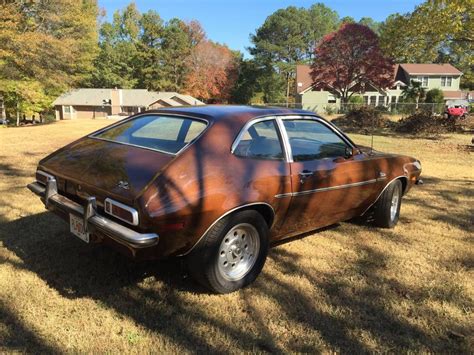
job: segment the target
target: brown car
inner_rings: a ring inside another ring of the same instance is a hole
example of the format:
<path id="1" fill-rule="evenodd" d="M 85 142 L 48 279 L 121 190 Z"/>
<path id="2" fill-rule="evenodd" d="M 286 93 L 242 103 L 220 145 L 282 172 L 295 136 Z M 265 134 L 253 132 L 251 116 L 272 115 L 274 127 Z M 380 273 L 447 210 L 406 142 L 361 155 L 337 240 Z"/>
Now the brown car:
<path id="1" fill-rule="evenodd" d="M 80 139 L 62 148 L 40 161 L 36 174 L 36 180 L 27 187 L 41 197 L 47 208 L 69 221 L 71 232 L 85 242 L 110 244 L 134 257 L 155 258 L 186 256 L 190 272 L 202 284 L 219 293 L 231 292 L 254 281 L 264 265 L 269 246 L 283 239 L 369 213 L 377 226 L 391 228 L 398 222 L 402 195 L 420 180 L 421 166 L 419 161 L 411 157 L 382 153 L 359 147 L 335 126 L 310 112 L 298 110 L 236 106 L 193 106 L 144 112 L 130 117 Z"/>

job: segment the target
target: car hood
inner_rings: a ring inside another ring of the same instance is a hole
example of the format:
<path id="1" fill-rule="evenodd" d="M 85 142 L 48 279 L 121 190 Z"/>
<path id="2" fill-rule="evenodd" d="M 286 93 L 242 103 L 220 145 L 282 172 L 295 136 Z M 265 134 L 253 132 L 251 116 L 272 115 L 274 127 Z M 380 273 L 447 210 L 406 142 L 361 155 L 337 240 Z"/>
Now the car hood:
<path id="1" fill-rule="evenodd" d="M 127 202 L 135 200 L 145 188 L 154 178 L 174 157 L 173 155 L 113 142 L 86 137 L 59 150 L 42 160 L 38 168 L 64 180 L 68 187 L 67 191 L 81 190 L 100 195 L 113 197 Z M 57 184 L 61 186 L 61 181 Z"/>

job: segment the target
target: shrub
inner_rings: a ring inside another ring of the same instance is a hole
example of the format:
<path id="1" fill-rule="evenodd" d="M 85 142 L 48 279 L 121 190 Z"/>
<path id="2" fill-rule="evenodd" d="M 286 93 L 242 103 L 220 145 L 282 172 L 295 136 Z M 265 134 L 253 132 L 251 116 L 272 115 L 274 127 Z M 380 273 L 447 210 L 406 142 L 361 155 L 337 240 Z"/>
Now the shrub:
<path id="1" fill-rule="evenodd" d="M 362 105 L 364 104 L 364 100 L 362 96 L 358 95 L 354 95 L 350 97 L 348 101 L 349 104 L 357 104 Z"/>
<path id="2" fill-rule="evenodd" d="M 435 112 L 442 113 L 444 110 L 444 95 L 442 91 L 442 90 L 436 88 L 429 90 L 426 94 L 425 103 L 429 103 L 433 104 L 431 109 Z"/>
<path id="3" fill-rule="evenodd" d="M 443 92 L 439 89 L 435 88 L 430 90 L 426 93 L 425 102 L 426 103 L 436 103 L 434 104 L 444 103 L 444 97 Z"/>
<path id="4" fill-rule="evenodd" d="M 336 108 L 334 106 L 328 105 L 324 107 L 324 110 L 327 115 L 334 115 L 332 114 L 336 113 Z"/>

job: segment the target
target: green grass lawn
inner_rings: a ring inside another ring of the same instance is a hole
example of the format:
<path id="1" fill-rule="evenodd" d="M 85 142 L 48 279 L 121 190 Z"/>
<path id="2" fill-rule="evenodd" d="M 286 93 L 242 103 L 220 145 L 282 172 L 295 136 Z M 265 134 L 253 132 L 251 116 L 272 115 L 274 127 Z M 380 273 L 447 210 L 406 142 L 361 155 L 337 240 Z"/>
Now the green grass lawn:
<path id="1" fill-rule="evenodd" d="M 375 149 L 413 155 L 422 161 L 425 185 L 414 188 L 403 200 L 400 222 L 394 230 L 383 230 L 358 224 L 344 223 L 272 249 L 262 274 L 254 285 L 238 292 L 224 296 L 210 295 L 191 280 L 179 260 L 135 263 L 102 246 L 88 246 L 70 234 L 68 225 L 45 209 L 39 199 L 24 187 L 34 179 L 35 166 L 41 158 L 65 144 L 109 123 L 105 120 L 76 120 L 22 128 L 0 128 L 0 351 L 57 352 L 228 352 L 323 352 L 334 351 L 357 352 L 472 352 L 474 344 L 473 312 L 474 308 L 473 270 L 474 158 L 464 147 L 472 138 L 467 135 L 446 135 L 437 140 L 392 136 L 375 136 Z M 351 135 L 355 142 L 370 146 L 370 136 Z"/>

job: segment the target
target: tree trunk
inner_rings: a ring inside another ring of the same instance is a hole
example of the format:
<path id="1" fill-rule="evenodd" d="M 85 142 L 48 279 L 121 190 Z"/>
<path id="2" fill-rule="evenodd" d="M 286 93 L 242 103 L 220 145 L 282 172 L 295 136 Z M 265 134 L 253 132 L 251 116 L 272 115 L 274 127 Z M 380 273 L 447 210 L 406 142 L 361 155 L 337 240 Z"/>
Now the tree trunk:
<path id="1" fill-rule="evenodd" d="M 20 120 L 19 104 L 19 103 L 17 100 L 16 107 L 16 126 L 19 126 Z"/>
<path id="2" fill-rule="evenodd" d="M 419 104 L 419 96 L 416 96 L 416 105 L 415 109 L 418 110 Z"/>

